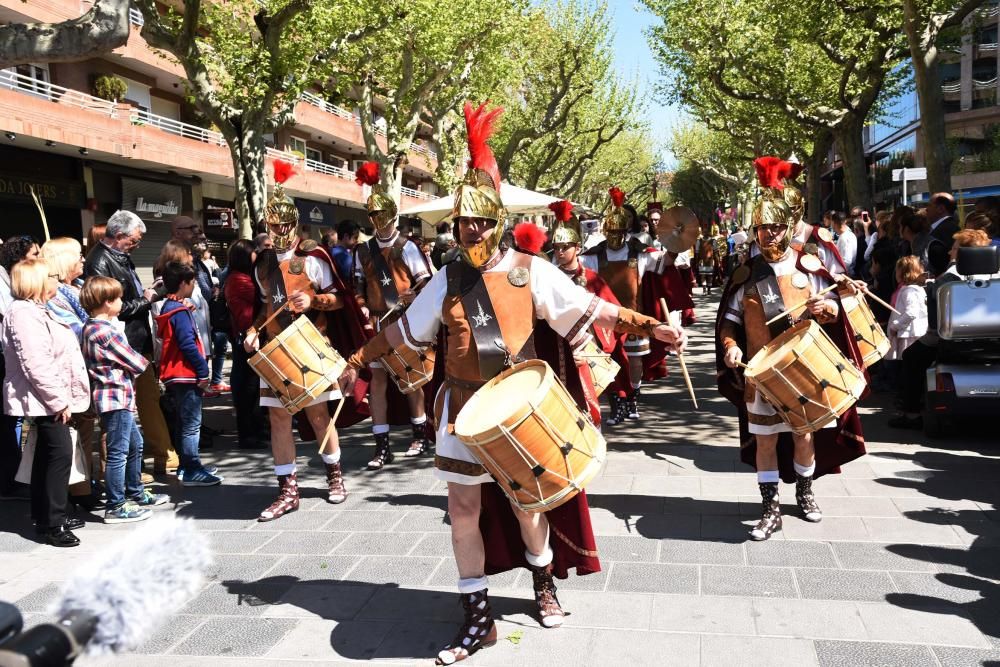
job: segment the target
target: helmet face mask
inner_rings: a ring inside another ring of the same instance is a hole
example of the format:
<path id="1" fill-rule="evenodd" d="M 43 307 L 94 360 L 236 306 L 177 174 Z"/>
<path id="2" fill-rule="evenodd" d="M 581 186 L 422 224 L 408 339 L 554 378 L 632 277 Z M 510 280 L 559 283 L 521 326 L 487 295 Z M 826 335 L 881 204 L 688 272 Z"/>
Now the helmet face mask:
<path id="1" fill-rule="evenodd" d="M 387 239 L 397 230 L 395 224 L 397 217 L 394 211 L 386 209 L 387 210 L 377 210 L 369 212 L 369 218 L 374 226 L 376 235 L 380 238 Z"/>
<path id="2" fill-rule="evenodd" d="M 778 261 L 784 256 L 790 246 L 794 227 L 792 212 L 783 199 L 764 197 L 753 211 L 752 222 L 757 243 L 763 256 L 770 262 Z"/>
<path id="3" fill-rule="evenodd" d="M 296 236 L 296 230 L 299 220 L 298 210 L 291 198 L 284 194 L 284 191 L 280 184 L 275 187 L 275 191 L 265 207 L 264 214 L 266 226 L 274 247 L 279 252 L 288 250 L 292 245 Z"/>
<path id="4" fill-rule="evenodd" d="M 462 259 L 475 268 L 479 268 L 486 264 L 494 255 L 497 251 L 503 234 L 498 232 L 499 224 L 494 220 L 477 216 L 460 216 L 455 219 L 455 236 L 458 240 L 459 253 Z M 486 224 L 488 233 L 480 240 L 471 244 L 466 243 L 463 239 L 461 231 L 463 220 L 480 221 Z"/>

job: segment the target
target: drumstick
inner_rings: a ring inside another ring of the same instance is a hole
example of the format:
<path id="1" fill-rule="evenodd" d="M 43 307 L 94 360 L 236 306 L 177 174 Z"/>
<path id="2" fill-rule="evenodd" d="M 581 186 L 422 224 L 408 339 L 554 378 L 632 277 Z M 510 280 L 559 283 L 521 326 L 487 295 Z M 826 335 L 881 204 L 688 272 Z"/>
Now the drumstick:
<path id="1" fill-rule="evenodd" d="M 266 328 L 269 323 L 282 312 L 290 306 L 290 302 L 286 300 L 284 304 L 280 308 L 276 309 L 274 313 L 264 321 L 264 323 L 257 330 L 262 330 Z"/>
<path id="2" fill-rule="evenodd" d="M 342 396 L 331 419 L 319 449 L 319 453 L 322 454 L 328 441 L 330 436 L 335 430 L 336 421 L 346 400 L 346 396 L 342 394 Z"/>
<path id="3" fill-rule="evenodd" d="M 781 319 L 789 314 L 793 311 L 807 304 L 808 300 L 799 303 L 785 310 L 769 320 L 764 324 L 769 325 Z M 810 299 L 823 295 L 837 288 L 836 283 L 818 292 L 810 297 Z"/>
<path id="4" fill-rule="evenodd" d="M 901 313 L 885 301 L 871 293 L 866 287 L 862 291 L 865 295 L 880 304 L 898 315 L 902 314 Z"/>
<path id="5" fill-rule="evenodd" d="M 677 351 L 677 355 L 680 367 L 691 399 L 694 405 L 695 409 L 699 409 L 698 404 L 690 377 L 687 369 L 685 360 L 682 352 Z M 664 298 L 660 298 L 660 302 L 661 308 L 668 321 L 675 327 L 680 328 L 680 324 L 677 320 L 676 316 L 668 310 L 667 305 Z"/>

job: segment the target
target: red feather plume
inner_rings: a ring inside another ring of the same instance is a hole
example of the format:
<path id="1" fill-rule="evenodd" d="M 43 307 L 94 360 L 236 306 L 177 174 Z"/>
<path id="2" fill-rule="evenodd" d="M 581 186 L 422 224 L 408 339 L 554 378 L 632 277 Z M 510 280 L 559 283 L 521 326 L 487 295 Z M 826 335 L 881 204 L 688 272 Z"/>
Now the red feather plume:
<path id="1" fill-rule="evenodd" d="M 378 184 L 380 180 L 380 167 L 379 163 L 373 161 L 369 161 L 362 164 L 355 172 L 355 180 L 358 185 L 367 185 L 372 186 Z"/>
<path id="2" fill-rule="evenodd" d="M 533 223 L 527 222 L 522 222 L 514 227 L 513 234 L 516 246 L 521 251 L 530 254 L 536 254 L 540 252 L 547 238 L 546 232 Z"/>
<path id="3" fill-rule="evenodd" d="M 281 160 L 275 160 L 273 164 L 273 169 L 274 179 L 276 183 L 284 183 L 295 174 L 295 166 L 291 163 Z"/>
<path id="4" fill-rule="evenodd" d="M 571 219 L 573 206 L 571 202 L 567 200 L 560 200 L 549 204 L 548 207 L 555 215 L 557 221 L 563 222 L 567 222 Z"/>
<path id="5" fill-rule="evenodd" d="M 791 177 L 792 169 L 792 164 L 774 156 L 763 156 L 755 160 L 754 164 L 758 181 L 761 187 L 782 190 L 784 186 L 783 180 Z"/>
<path id="6" fill-rule="evenodd" d="M 612 202 L 614 206 L 620 208 L 624 204 L 625 198 L 625 193 L 621 189 L 616 186 L 614 186 L 609 189 L 609 194 L 611 198 Z"/>
<path id="7" fill-rule="evenodd" d="M 487 142 L 494 132 L 497 119 L 504 111 L 502 107 L 497 107 L 487 112 L 485 103 L 474 109 L 470 102 L 466 102 L 464 108 L 470 157 L 469 167 L 479 169 L 488 173 L 493 180 L 495 189 L 499 191 L 501 184 L 501 177 L 494 155 Z"/>

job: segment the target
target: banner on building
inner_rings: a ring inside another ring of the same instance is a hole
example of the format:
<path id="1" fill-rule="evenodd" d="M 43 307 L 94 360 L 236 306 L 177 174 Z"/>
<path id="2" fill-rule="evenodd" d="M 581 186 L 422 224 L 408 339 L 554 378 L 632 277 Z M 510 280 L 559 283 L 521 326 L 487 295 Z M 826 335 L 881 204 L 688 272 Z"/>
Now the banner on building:
<path id="1" fill-rule="evenodd" d="M 182 187 L 178 185 L 122 177 L 122 208 L 134 212 L 143 220 L 156 222 L 168 221 L 182 213 Z"/>

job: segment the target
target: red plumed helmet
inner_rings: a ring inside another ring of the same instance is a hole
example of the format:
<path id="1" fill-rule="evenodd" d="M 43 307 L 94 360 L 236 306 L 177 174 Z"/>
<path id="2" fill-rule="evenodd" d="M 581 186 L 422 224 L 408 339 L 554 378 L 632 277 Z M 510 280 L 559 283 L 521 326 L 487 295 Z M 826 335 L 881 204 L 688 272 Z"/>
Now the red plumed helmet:
<path id="1" fill-rule="evenodd" d="M 536 254 L 540 252 L 547 238 L 546 233 L 540 228 L 533 223 L 527 222 L 522 222 L 514 227 L 513 232 L 514 240 L 517 247 L 520 251 L 530 254 Z"/>
<path id="2" fill-rule="evenodd" d="M 273 164 L 273 169 L 274 179 L 276 183 L 283 184 L 292 176 L 296 173 L 295 168 L 293 164 L 282 160 L 275 160 Z"/>
<path id="3" fill-rule="evenodd" d="M 624 204 L 625 198 L 625 193 L 621 189 L 616 186 L 614 186 L 609 189 L 609 194 L 613 203 L 614 207 L 620 208 Z"/>
<path id="4" fill-rule="evenodd" d="M 474 108 L 470 102 L 466 102 L 464 108 L 470 157 L 469 167 L 482 170 L 489 174 L 494 182 L 494 188 L 499 191 L 501 184 L 501 177 L 494 155 L 487 142 L 494 132 L 497 119 L 504 111 L 502 107 L 497 107 L 487 112 L 487 103 L 481 104 L 478 108 Z"/>
<path id="5" fill-rule="evenodd" d="M 562 222 L 567 222 L 571 219 L 573 206 L 571 202 L 567 200 L 560 200 L 549 204 L 548 207 L 555 215 L 557 221 Z"/>
<path id="6" fill-rule="evenodd" d="M 380 180 L 380 167 L 379 163 L 373 161 L 369 161 L 362 164 L 355 172 L 355 179 L 357 184 L 362 185 L 367 185 L 372 186 L 378 184 Z"/>
<path id="7" fill-rule="evenodd" d="M 791 177 L 793 165 L 775 156 L 763 156 L 755 160 L 754 164 L 759 184 L 763 188 L 771 188 L 779 190 L 783 190 L 784 186 L 783 180 Z"/>

